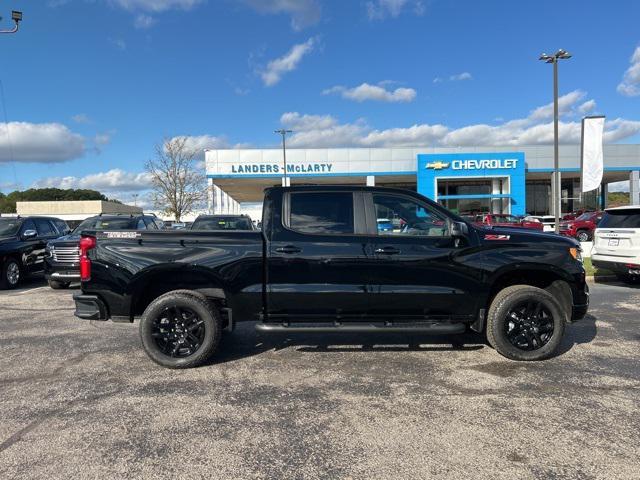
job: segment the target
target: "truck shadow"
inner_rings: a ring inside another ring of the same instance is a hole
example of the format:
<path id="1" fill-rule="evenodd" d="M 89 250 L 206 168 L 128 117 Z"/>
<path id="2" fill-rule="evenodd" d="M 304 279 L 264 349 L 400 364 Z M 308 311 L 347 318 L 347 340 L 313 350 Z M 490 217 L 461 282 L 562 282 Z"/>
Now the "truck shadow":
<path id="1" fill-rule="evenodd" d="M 437 335 L 385 333 L 352 334 L 338 333 L 309 334 L 305 333 L 277 333 L 265 334 L 255 330 L 255 322 L 241 322 L 232 334 L 225 334 L 217 353 L 208 364 L 231 362 L 271 351 L 276 351 L 292 348 L 299 352 L 310 353 L 341 353 L 350 352 L 355 353 L 378 352 L 419 352 L 474 351 L 489 348 L 484 335 L 471 332 L 458 335 Z M 567 326 L 563 340 L 556 356 L 564 355 L 575 346 L 593 341 L 597 333 L 596 318 L 588 314 L 584 319 Z"/>
<path id="2" fill-rule="evenodd" d="M 412 335 L 393 333 L 378 333 L 356 334 L 334 333 L 311 334 L 303 333 L 276 333 L 264 334 L 255 330 L 255 322 L 244 322 L 239 324 L 233 334 L 226 334 L 217 353 L 210 363 L 225 363 L 260 354 L 269 351 L 277 351 L 295 347 L 296 351 L 310 353 L 381 352 L 452 351 L 480 350 L 487 346 L 481 335 L 470 333 L 455 335 Z"/>

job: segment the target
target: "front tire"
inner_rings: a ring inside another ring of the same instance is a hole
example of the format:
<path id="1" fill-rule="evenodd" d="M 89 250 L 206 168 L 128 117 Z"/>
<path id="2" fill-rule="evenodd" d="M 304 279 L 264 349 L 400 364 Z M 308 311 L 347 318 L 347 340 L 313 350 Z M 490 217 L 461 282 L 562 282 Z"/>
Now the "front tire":
<path id="1" fill-rule="evenodd" d="M 591 236 L 588 231 L 584 230 L 580 230 L 577 234 L 576 239 L 581 242 L 586 242 L 590 240 L 591 238 Z"/>
<path id="2" fill-rule="evenodd" d="M 167 293 L 157 298 L 145 309 L 140 322 L 140 335 L 143 347 L 148 356 L 155 362 L 164 367 L 179 369 L 197 367 L 206 362 L 217 350 L 221 336 L 221 321 L 220 316 L 213 306 L 202 296 L 196 293 L 182 290 Z"/>
<path id="3" fill-rule="evenodd" d="M 559 347 L 564 333 L 566 315 L 558 301 L 549 293 L 542 289 L 526 285 L 516 285 L 501 290 L 496 296 L 491 304 L 487 319 L 487 339 L 490 345 L 503 356 L 512 360 L 525 361 L 533 361 L 546 359 L 554 355 Z"/>
<path id="4" fill-rule="evenodd" d="M 71 284 L 67 282 L 63 282 L 52 280 L 48 280 L 48 285 L 53 289 L 67 289 L 70 285 Z"/>
<path id="5" fill-rule="evenodd" d="M 8 258 L 0 265 L 0 289 L 12 289 L 16 288 L 19 283 L 21 278 L 22 270 L 20 264 L 16 259 L 12 258 Z"/>

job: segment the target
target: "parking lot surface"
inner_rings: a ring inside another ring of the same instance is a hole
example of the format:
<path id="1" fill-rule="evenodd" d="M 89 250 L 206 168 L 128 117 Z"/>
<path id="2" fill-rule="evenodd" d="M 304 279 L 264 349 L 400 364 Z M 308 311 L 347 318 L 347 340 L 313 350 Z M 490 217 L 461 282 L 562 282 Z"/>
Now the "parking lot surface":
<path id="1" fill-rule="evenodd" d="M 52 291 L 38 279 L 13 292 L 0 291 L 0 478 L 403 478 L 528 478 L 639 478 L 640 386 L 640 289 L 621 285 L 591 285 L 592 305 L 588 318 L 569 326 L 560 356 L 544 362 L 520 363 L 503 359 L 477 336 L 449 337 L 409 337 L 402 335 L 290 335 L 268 336 L 255 332 L 252 323 L 244 324 L 223 339 L 222 350 L 209 366 L 185 371 L 166 370 L 150 362 L 140 347 L 136 325 L 80 321 L 73 317 L 72 291 Z"/>

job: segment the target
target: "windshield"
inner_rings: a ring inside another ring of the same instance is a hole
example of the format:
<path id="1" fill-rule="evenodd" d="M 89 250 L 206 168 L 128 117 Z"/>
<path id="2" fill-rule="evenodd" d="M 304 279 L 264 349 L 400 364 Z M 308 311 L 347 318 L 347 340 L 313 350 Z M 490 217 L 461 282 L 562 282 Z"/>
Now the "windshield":
<path id="1" fill-rule="evenodd" d="M 131 218 L 127 217 L 123 218 L 110 218 L 94 217 L 85 220 L 74 229 L 74 233 L 80 232 L 84 230 L 112 230 L 131 229 Z"/>
<path id="2" fill-rule="evenodd" d="M 209 217 L 207 218 L 196 219 L 191 228 L 191 230 L 253 230 L 251 220 L 245 217 Z"/>
<path id="3" fill-rule="evenodd" d="M 615 210 L 607 211 L 598 225 L 598 228 L 640 228 L 640 209 L 624 209 L 622 210 Z"/>
<path id="4" fill-rule="evenodd" d="M 587 212 L 589 213 L 584 213 L 578 217 L 577 216 L 576 221 L 584 221 L 591 220 L 595 213 L 593 212 Z"/>
<path id="5" fill-rule="evenodd" d="M 0 219 L 0 236 L 11 236 L 17 234 L 21 224 L 21 221 L 18 219 Z"/>
<path id="6" fill-rule="evenodd" d="M 517 217 L 510 215 L 506 215 L 496 214 L 498 215 L 494 215 L 494 218 L 497 223 L 519 223 L 519 219 Z"/>

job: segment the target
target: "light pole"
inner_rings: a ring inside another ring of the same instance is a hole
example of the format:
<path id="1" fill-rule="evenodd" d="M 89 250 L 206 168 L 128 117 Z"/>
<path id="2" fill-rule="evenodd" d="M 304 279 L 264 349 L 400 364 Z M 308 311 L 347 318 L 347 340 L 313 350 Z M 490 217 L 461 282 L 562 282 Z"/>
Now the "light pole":
<path id="1" fill-rule="evenodd" d="M 12 20 L 14 21 L 15 25 L 12 29 L 6 30 L 0 30 L 0 34 L 6 34 L 15 33 L 18 31 L 19 27 L 19 22 L 22 21 L 23 14 L 19 11 L 12 11 Z"/>
<path id="2" fill-rule="evenodd" d="M 282 136 L 283 159 L 284 166 L 283 179 L 283 186 L 289 186 L 287 180 L 287 174 L 286 151 L 286 133 L 292 133 L 292 130 L 280 129 L 273 132 L 279 134 Z"/>
<path id="3" fill-rule="evenodd" d="M 559 142 L 558 125 L 559 121 L 558 100 L 558 61 L 561 59 L 567 59 L 572 58 L 570 54 L 561 48 L 555 54 L 551 55 L 544 53 L 539 57 L 539 60 L 553 64 L 554 102 L 554 186 L 552 189 L 552 200 L 554 208 L 555 220 L 555 233 L 559 233 L 560 214 L 561 204 L 561 184 L 559 170 Z"/>

